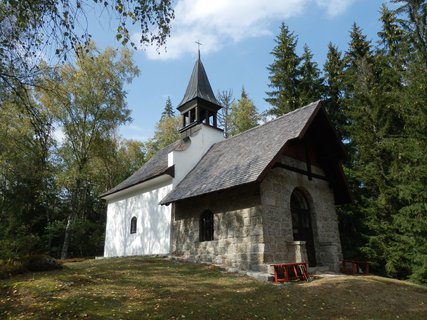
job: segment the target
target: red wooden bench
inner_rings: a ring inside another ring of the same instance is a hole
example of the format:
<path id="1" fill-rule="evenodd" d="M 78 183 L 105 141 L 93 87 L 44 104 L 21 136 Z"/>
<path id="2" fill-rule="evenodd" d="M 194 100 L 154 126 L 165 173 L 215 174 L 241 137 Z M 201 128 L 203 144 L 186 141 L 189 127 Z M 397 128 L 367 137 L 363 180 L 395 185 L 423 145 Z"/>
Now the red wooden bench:
<path id="1" fill-rule="evenodd" d="M 351 274 L 353 275 L 360 274 L 359 269 L 362 270 L 362 274 L 367 275 L 369 274 L 369 263 L 364 261 L 347 260 L 343 260 L 342 263 L 341 267 L 341 271 L 342 273 Z M 351 270 L 348 269 L 346 265 L 351 264 Z"/>
<path id="2" fill-rule="evenodd" d="M 299 279 L 304 280 L 308 280 L 307 263 L 303 262 L 296 263 L 290 263 L 274 264 L 270 265 L 274 268 L 274 279 L 275 283 L 286 282 L 293 280 Z"/>

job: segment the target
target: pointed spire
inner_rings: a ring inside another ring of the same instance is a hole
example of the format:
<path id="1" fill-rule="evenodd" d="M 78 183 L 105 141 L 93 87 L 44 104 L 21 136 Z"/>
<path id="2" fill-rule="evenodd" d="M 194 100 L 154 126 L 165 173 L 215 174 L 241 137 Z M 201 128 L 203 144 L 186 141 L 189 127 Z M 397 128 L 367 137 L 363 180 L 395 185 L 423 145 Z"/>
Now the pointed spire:
<path id="1" fill-rule="evenodd" d="M 214 94 L 209 81 L 205 70 L 200 58 L 200 48 L 198 54 L 198 58 L 194 66 L 191 77 L 186 90 L 184 97 L 178 106 L 178 109 L 188 102 L 196 98 L 204 100 L 216 105 L 220 108 L 220 104 L 217 100 Z"/>
<path id="2" fill-rule="evenodd" d="M 200 60 L 200 46 L 203 44 L 199 41 L 194 42 L 198 45 L 198 60 Z"/>

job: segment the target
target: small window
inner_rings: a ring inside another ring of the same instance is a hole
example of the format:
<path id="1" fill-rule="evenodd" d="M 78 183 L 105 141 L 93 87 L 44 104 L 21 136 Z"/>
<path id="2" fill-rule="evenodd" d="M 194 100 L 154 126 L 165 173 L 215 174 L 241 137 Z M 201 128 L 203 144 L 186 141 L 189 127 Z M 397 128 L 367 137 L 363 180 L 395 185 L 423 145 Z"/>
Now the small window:
<path id="1" fill-rule="evenodd" d="M 206 210 L 201 214 L 200 218 L 199 239 L 201 242 L 204 241 L 209 241 L 213 240 L 214 236 L 214 219 L 213 214 L 210 210 Z"/>
<path id="2" fill-rule="evenodd" d="M 130 233 L 132 234 L 136 233 L 137 227 L 137 219 L 136 217 L 132 217 L 131 222 Z"/>

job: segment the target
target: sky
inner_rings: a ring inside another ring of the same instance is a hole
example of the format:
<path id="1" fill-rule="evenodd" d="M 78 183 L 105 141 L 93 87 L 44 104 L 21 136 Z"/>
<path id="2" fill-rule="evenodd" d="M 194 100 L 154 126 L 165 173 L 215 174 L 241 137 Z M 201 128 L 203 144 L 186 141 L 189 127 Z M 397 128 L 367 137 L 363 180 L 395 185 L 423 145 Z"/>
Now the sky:
<path id="1" fill-rule="evenodd" d="M 134 61 L 141 71 L 139 77 L 134 79 L 132 83 L 126 86 L 128 107 L 132 110 L 133 122 L 120 128 L 120 133 L 124 138 L 144 141 L 152 137 L 168 96 L 175 108 L 182 99 L 197 57 L 198 46 L 195 42 L 200 41 L 201 58 L 214 92 L 232 89 L 234 98 L 239 98 L 243 86 L 260 113 L 270 107 L 264 100 L 269 84 L 267 66 L 273 62 L 272 50 L 282 22 L 298 37 L 297 53 L 301 55 L 304 44 L 308 44 L 314 55 L 314 60 L 322 67 L 326 58 L 328 43 L 331 42 L 343 52 L 347 50 L 349 39 L 349 31 L 355 21 L 372 42 L 377 41 L 377 33 L 380 29 L 379 10 L 384 1 L 374 0 L 174 0 L 175 20 L 171 23 L 172 30 L 166 46 L 156 51 L 155 47 L 141 48 L 133 54 Z M 93 11 L 89 28 L 99 49 L 109 46 L 120 47 L 115 38 L 115 29 L 117 25 L 109 17 Z M 137 39 L 138 33 L 136 28 L 131 36 Z"/>

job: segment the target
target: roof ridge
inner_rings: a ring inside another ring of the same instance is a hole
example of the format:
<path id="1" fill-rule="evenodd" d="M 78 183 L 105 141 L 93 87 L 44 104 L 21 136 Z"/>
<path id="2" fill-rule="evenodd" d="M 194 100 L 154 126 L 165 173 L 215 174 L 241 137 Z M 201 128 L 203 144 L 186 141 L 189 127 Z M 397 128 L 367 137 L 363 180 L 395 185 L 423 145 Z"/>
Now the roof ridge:
<path id="1" fill-rule="evenodd" d="M 299 112 L 309 107 L 311 107 L 315 104 L 317 105 L 319 104 L 321 100 L 317 100 L 317 101 L 312 102 L 309 104 L 291 111 L 274 119 L 273 119 L 262 124 L 256 126 L 238 134 L 217 143 L 221 143 L 225 141 L 230 141 L 228 140 L 233 139 L 242 135 L 248 132 L 253 131 L 262 127 L 266 125 L 268 125 L 277 121 L 288 116 L 297 112 Z"/>

